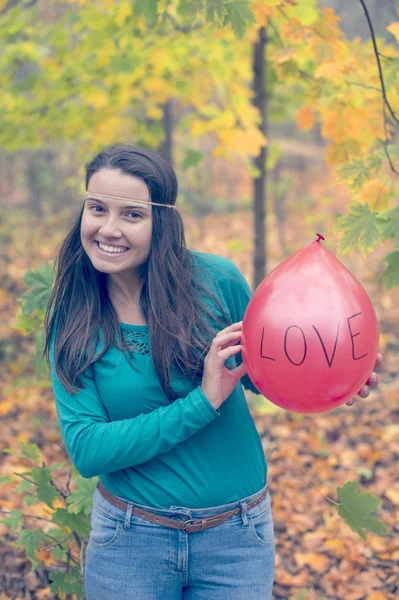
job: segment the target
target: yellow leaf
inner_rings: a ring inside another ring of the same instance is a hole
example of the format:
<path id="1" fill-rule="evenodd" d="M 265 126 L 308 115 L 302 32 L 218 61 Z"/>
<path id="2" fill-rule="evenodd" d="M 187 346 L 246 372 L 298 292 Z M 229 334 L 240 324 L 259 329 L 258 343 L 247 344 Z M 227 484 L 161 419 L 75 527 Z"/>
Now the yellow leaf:
<path id="1" fill-rule="evenodd" d="M 399 488 L 387 488 L 384 493 L 387 498 L 394 504 L 399 506 Z"/>
<path id="2" fill-rule="evenodd" d="M 281 35 L 282 39 L 286 39 L 295 42 L 299 42 L 303 40 L 306 32 L 306 29 L 297 18 L 294 18 L 282 24 L 281 29 Z"/>
<path id="3" fill-rule="evenodd" d="M 358 201 L 362 204 L 368 204 L 373 211 L 377 211 L 386 210 L 389 206 L 391 196 L 391 192 L 389 187 L 378 179 L 373 179 L 366 182 L 358 196 Z"/>
<path id="4" fill-rule="evenodd" d="M 274 52 L 271 57 L 274 63 L 277 65 L 287 62 L 293 58 L 298 54 L 297 50 L 293 48 L 285 48 L 283 49 L 279 49 Z"/>
<path id="5" fill-rule="evenodd" d="M 150 119 L 161 120 L 162 116 L 163 116 L 163 112 L 161 108 L 157 106 L 152 106 L 147 107 L 146 112 L 147 115 Z"/>
<path id="6" fill-rule="evenodd" d="M 395 36 L 397 42 L 399 43 L 399 22 L 397 21 L 392 23 L 391 24 L 385 28 Z"/>
<path id="7" fill-rule="evenodd" d="M 88 95 L 85 98 L 90 105 L 98 109 L 108 105 L 110 102 L 108 94 L 104 91 L 99 89 L 95 91 L 95 92 Z"/>
<path id="8" fill-rule="evenodd" d="M 391 442 L 395 440 L 395 439 L 399 439 L 399 424 L 390 424 L 385 427 L 382 433 L 382 440 L 385 442 Z"/>
<path id="9" fill-rule="evenodd" d="M 251 8 L 254 13 L 256 17 L 258 27 L 259 26 L 266 26 L 268 22 L 269 17 L 274 15 L 276 12 L 276 7 L 266 5 L 265 3 L 260 1 L 256 1 L 251 4 Z"/>
<path id="10" fill-rule="evenodd" d="M 359 144 L 353 140 L 348 139 L 342 143 L 331 143 L 327 146 L 326 151 L 326 162 L 329 167 L 332 167 L 344 162 L 348 162 L 352 157 L 359 155 Z"/>
<path id="11" fill-rule="evenodd" d="M 15 408 L 15 403 L 11 398 L 8 400 L 2 401 L 0 404 L 0 416 L 5 416 Z"/>
<path id="12" fill-rule="evenodd" d="M 293 554 L 299 569 L 306 565 L 310 566 L 313 570 L 319 573 L 322 573 L 326 571 L 330 564 L 330 560 L 326 555 L 313 552 L 309 552 L 303 553 L 297 552 Z"/>
<path id="13" fill-rule="evenodd" d="M 266 141 L 262 133 L 257 128 L 253 128 L 245 131 L 241 130 L 229 130 L 216 132 L 220 140 L 220 144 L 224 146 L 225 150 L 235 151 L 241 156 L 258 156 L 261 146 L 265 145 Z M 214 151 L 221 151 L 218 146 Z"/>
<path id="14" fill-rule="evenodd" d="M 332 539 L 325 540 L 323 547 L 330 551 L 330 553 L 341 558 L 347 556 L 348 552 L 347 546 L 344 540 L 340 538 Z"/>
<path id="15" fill-rule="evenodd" d="M 116 25 L 119 27 L 123 26 L 123 25 L 127 19 L 132 13 L 132 9 L 131 2 L 127 1 L 123 1 L 118 8 L 118 11 L 115 20 Z"/>
<path id="16" fill-rule="evenodd" d="M 308 106 L 304 105 L 296 114 L 295 116 L 297 123 L 298 127 L 306 131 L 311 129 L 313 126 L 315 117 L 314 113 Z"/>

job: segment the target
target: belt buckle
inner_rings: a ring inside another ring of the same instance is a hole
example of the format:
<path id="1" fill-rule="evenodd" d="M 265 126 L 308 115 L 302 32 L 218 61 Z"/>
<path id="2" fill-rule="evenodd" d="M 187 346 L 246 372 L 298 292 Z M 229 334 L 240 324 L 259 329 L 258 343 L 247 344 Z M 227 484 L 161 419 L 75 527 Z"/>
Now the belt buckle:
<path id="1" fill-rule="evenodd" d="M 192 523 L 197 523 L 201 525 L 201 528 L 197 531 L 201 531 L 202 529 L 202 523 L 203 519 L 197 520 L 199 519 L 189 519 L 185 521 L 184 520 L 182 529 L 185 533 L 189 533 L 191 532 L 187 532 L 186 527 L 187 524 Z"/>

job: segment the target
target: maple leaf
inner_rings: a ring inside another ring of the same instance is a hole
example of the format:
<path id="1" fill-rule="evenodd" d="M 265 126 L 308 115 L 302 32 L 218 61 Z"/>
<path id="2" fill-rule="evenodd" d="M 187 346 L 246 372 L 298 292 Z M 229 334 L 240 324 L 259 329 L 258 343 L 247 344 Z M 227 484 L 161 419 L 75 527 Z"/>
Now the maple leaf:
<path id="1" fill-rule="evenodd" d="M 349 206 L 349 215 L 339 215 L 336 219 L 334 227 L 335 231 L 344 231 L 344 234 L 339 243 L 339 251 L 345 254 L 349 254 L 358 246 L 365 256 L 374 249 L 375 245 L 381 241 L 381 228 L 384 222 L 378 213 L 371 211 L 368 204 L 355 203 Z"/>
<path id="2" fill-rule="evenodd" d="M 382 277 L 386 289 L 390 289 L 398 285 L 399 285 L 399 250 L 394 252 L 390 253 L 381 261 L 388 263 L 387 269 L 383 272 Z"/>
<path id="3" fill-rule="evenodd" d="M 379 535 L 389 534 L 389 532 L 382 521 L 370 515 L 376 511 L 381 501 L 370 492 L 364 492 L 358 493 L 357 490 L 358 483 L 351 481 L 344 484 L 342 488 L 337 487 L 337 493 L 341 503 L 336 507 L 337 513 L 342 517 L 352 530 L 359 534 L 362 539 L 366 541 L 367 537 L 365 530 Z"/>
<path id="4" fill-rule="evenodd" d="M 256 16 L 252 11 L 249 4 L 249 0 L 239 0 L 232 3 L 227 4 L 226 7 L 231 23 L 234 32 L 239 39 L 243 39 L 246 31 L 246 24 L 256 24 Z"/>

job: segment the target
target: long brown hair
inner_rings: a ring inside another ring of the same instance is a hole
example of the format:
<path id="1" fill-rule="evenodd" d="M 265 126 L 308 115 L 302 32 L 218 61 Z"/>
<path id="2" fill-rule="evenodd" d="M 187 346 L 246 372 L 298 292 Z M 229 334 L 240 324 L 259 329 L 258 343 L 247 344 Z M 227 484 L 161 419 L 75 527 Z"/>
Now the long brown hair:
<path id="1" fill-rule="evenodd" d="M 200 384 L 203 373 L 203 359 L 216 332 L 205 315 L 220 323 L 221 327 L 229 324 L 229 319 L 222 304 L 200 280 L 211 275 L 209 270 L 196 269 L 192 254 L 186 247 L 183 221 L 177 210 L 153 206 L 153 230 L 149 259 L 140 267 L 140 275 L 143 282 L 140 299 L 141 308 L 148 324 L 152 360 L 163 389 L 171 402 L 178 397 L 170 386 L 170 368 L 173 363 L 182 374 L 196 385 Z M 43 354 L 50 368 L 50 342 L 56 329 L 57 333 L 54 343 L 54 364 L 58 378 L 68 391 L 75 393 L 83 387 L 80 376 L 91 363 L 100 358 L 114 341 L 132 366 L 129 348 L 121 333 L 121 329 L 116 312 L 109 298 L 105 275 L 94 268 L 81 243 L 80 231 L 83 208 L 62 244 L 54 266 L 57 270 L 53 289 L 46 312 L 44 325 L 46 340 Z M 85 165 L 86 173 L 85 181 L 86 191 L 92 175 L 102 168 L 119 169 L 123 172 L 143 179 L 150 191 L 151 201 L 163 204 L 175 204 L 178 191 L 177 179 L 172 167 L 157 153 L 127 144 L 116 144 L 105 148 Z M 103 347 L 100 353 L 94 358 L 101 328 L 103 335 Z M 206 300 L 202 301 L 201 294 L 205 294 Z"/>

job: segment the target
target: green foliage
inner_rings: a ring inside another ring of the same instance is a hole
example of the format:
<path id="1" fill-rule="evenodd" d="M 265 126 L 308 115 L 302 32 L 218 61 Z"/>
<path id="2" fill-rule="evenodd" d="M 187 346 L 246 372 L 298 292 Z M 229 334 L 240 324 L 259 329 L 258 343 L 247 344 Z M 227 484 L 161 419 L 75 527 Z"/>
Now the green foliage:
<path id="1" fill-rule="evenodd" d="M 34 444 L 30 444 L 20 441 L 21 452 L 8 448 L 2 451 L 8 454 L 15 454 L 28 463 L 32 467 L 23 473 L 14 473 L 21 478 L 19 485 L 15 485 L 15 493 L 22 493 L 22 500 L 28 506 L 36 507 L 39 514 L 25 516 L 22 510 L 13 509 L 1 522 L 17 534 L 16 547 L 24 548 L 34 570 L 40 566 L 44 559 L 49 564 L 57 565 L 58 571 L 50 571 L 51 591 L 60 598 L 66 598 L 68 594 L 75 594 L 77 599 L 83 598 L 83 590 L 82 573 L 85 549 L 90 531 L 90 515 L 92 508 L 92 497 L 98 478 L 85 479 L 79 475 L 74 467 L 68 466 L 63 462 L 47 466 L 43 461 L 39 448 Z M 53 511 L 50 519 L 41 517 L 43 503 Z M 34 527 L 36 519 L 38 524 L 47 523 L 43 529 Z M 52 472 L 61 470 L 61 475 L 54 476 Z M 66 483 L 61 483 L 60 477 L 64 478 Z M 76 488 L 72 491 L 70 487 L 71 483 Z M 52 526 L 48 526 L 49 520 Z"/>
<path id="2" fill-rule="evenodd" d="M 30 287 L 26 290 L 18 300 L 23 315 L 30 315 L 34 310 L 45 311 L 48 304 L 53 283 L 53 277 L 54 261 L 49 261 L 38 269 L 34 269 L 27 272 L 24 278 L 24 282 Z"/>
<path id="3" fill-rule="evenodd" d="M 16 315 L 16 324 L 12 326 L 15 329 L 22 329 L 27 334 L 35 333 L 35 352 L 33 358 L 33 363 L 35 370 L 35 374 L 38 381 L 48 376 L 48 370 L 47 365 L 43 357 L 43 353 L 45 344 L 45 333 L 43 328 L 45 312 L 49 301 L 54 281 L 54 261 L 50 261 L 43 265 L 38 269 L 34 269 L 27 272 L 24 278 L 25 283 L 30 287 L 25 291 L 17 301 L 20 306 L 20 313 Z"/>
<path id="4" fill-rule="evenodd" d="M 366 204 L 354 203 L 349 206 L 349 214 L 344 216 L 338 216 L 335 225 L 335 230 L 345 232 L 339 243 L 339 250 L 344 254 L 348 254 L 354 250 L 357 244 L 364 255 L 368 255 L 381 240 L 381 230 L 382 220 L 379 214 L 371 211 L 370 207 Z"/>
<path id="5" fill-rule="evenodd" d="M 384 535 L 389 533 L 384 523 L 375 517 L 370 516 L 372 512 L 376 511 L 381 501 L 370 492 L 357 493 L 357 482 L 346 482 L 342 488 L 337 487 L 337 493 L 341 503 L 336 508 L 339 515 L 342 517 L 352 530 L 359 534 L 363 541 L 367 539 L 366 531 L 379 535 Z"/>
<path id="6" fill-rule="evenodd" d="M 185 157 L 182 163 L 182 170 L 186 170 L 191 167 L 195 167 L 194 168 L 198 167 L 203 160 L 204 159 L 204 155 L 202 151 L 194 150 L 191 150 L 191 149 L 186 152 Z"/>
<path id="7" fill-rule="evenodd" d="M 389 289 L 399 285 L 399 249 L 387 255 L 382 261 L 388 263 L 388 268 L 384 272 L 382 276 L 383 281 L 386 288 Z"/>

